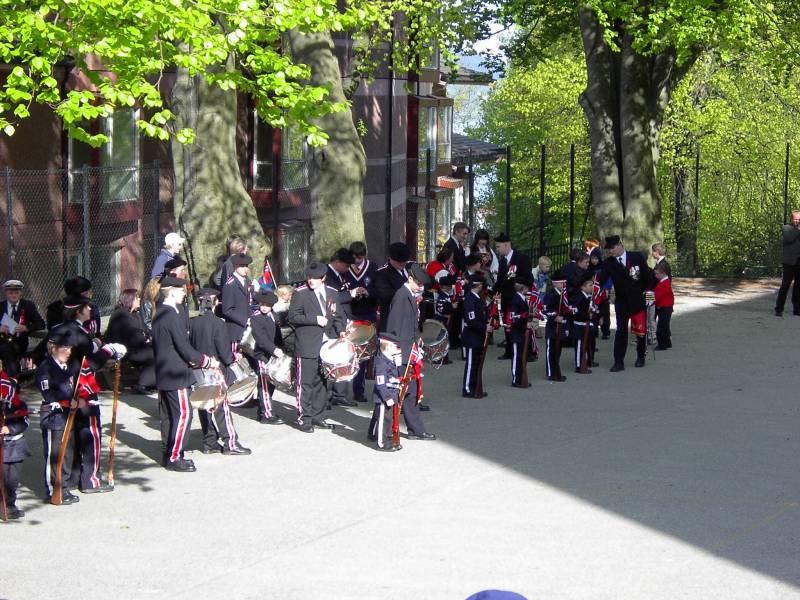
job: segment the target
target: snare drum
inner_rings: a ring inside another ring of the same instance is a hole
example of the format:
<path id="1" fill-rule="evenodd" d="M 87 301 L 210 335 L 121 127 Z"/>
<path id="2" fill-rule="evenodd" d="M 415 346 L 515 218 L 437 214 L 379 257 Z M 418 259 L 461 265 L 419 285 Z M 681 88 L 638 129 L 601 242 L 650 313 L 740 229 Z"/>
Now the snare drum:
<path id="1" fill-rule="evenodd" d="M 369 323 L 355 323 L 347 331 L 346 338 L 354 345 L 358 363 L 366 361 L 375 356 L 378 350 L 378 343 L 375 326 Z"/>
<path id="2" fill-rule="evenodd" d="M 281 357 L 274 356 L 269 359 L 266 365 L 266 373 L 269 380 L 274 384 L 276 388 L 286 393 L 293 394 L 295 391 L 295 386 L 294 359 L 285 354 Z"/>
<path id="3" fill-rule="evenodd" d="M 449 337 L 445 326 L 442 322 L 432 319 L 424 320 L 422 331 L 422 338 L 424 353 L 424 358 L 433 364 L 439 364 L 448 356 L 449 348 Z"/>
<path id="4" fill-rule="evenodd" d="M 320 360 L 325 377 L 336 382 L 350 381 L 355 377 L 358 371 L 359 363 L 354 344 L 346 339 L 338 340 L 330 340 L 324 343 L 320 351 Z"/>
<path id="5" fill-rule="evenodd" d="M 211 410 L 221 403 L 225 396 L 226 385 L 223 378 L 219 371 L 210 369 L 193 369 L 192 374 L 195 382 L 189 397 L 190 404 L 195 408 L 199 410 Z"/>
<path id="6" fill-rule="evenodd" d="M 243 358 L 229 366 L 230 369 L 235 378 L 235 382 L 228 387 L 227 396 L 229 404 L 234 407 L 238 407 L 243 405 L 250 400 L 256 390 L 257 382 L 257 378 L 246 359 Z"/>
<path id="7" fill-rule="evenodd" d="M 247 326 L 243 333 L 242 337 L 238 345 L 239 351 L 245 354 L 250 355 L 254 353 L 256 344 L 250 323 L 248 322 Z"/>

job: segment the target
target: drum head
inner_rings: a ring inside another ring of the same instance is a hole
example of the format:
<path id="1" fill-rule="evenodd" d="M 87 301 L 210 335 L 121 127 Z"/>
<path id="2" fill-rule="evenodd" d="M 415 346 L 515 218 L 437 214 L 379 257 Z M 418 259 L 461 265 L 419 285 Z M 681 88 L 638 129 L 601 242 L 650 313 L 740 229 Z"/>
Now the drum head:
<path id="1" fill-rule="evenodd" d="M 320 353 L 320 358 L 322 362 L 331 365 L 340 365 L 349 363 L 352 359 L 355 352 L 355 348 L 352 342 L 344 340 L 330 340 L 322 346 Z"/>
<path id="2" fill-rule="evenodd" d="M 348 332 L 347 337 L 354 345 L 358 346 L 367 343 L 376 336 L 376 330 L 373 324 L 358 324 L 352 326 Z"/>
<path id="3" fill-rule="evenodd" d="M 441 340 L 448 335 L 445 327 L 439 320 L 430 319 L 423 322 L 422 337 L 424 346 L 429 346 L 441 341 Z"/>

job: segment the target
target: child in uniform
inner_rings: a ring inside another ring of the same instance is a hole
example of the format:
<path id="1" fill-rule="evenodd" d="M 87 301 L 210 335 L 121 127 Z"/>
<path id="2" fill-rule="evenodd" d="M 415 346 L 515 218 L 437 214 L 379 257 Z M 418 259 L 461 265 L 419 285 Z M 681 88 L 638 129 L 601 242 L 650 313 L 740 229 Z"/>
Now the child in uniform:
<path id="1" fill-rule="evenodd" d="M 369 439 L 376 442 L 378 451 L 393 452 L 402 449 L 402 445 L 394 446 L 391 439 L 391 428 L 387 434 L 386 426 L 386 410 L 393 410 L 395 403 L 399 402 L 399 390 L 401 386 L 401 378 L 403 374 L 400 370 L 403 362 L 402 352 L 398 338 L 389 332 L 380 333 L 380 351 L 376 354 L 374 366 L 375 380 L 373 393 L 374 409 L 368 432 Z M 387 422 L 392 423 L 391 416 Z"/>
<path id="2" fill-rule="evenodd" d="M 17 488 L 19 484 L 22 461 L 31 455 L 23 435 L 28 427 L 28 409 L 26 403 L 20 399 L 18 382 L 6 372 L 4 366 L 0 363 L 0 409 L 3 413 L 6 422 L 0 432 L 0 441 L 3 445 L 3 477 L 5 500 L 5 508 L 8 519 L 18 519 L 25 515 L 16 505 Z"/>
<path id="3" fill-rule="evenodd" d="M 526 274 L 522 273 L 515 279 L 515 293 L 508 302 L 506 317 L 504 321 L 505 327 L 509 334 L 509 340 L 512 345 L 511 375 L 512 375 L 512 387 L 523 387 L 522 382 L 523 371 L 526 367 L 523 355 L 523 349 L 526 335 L 532 334 L 532 325 L 529 321 L 529 305 L 527 296 L 529 292 L 532 281 Z"/>
<path id="4" fill-rule="evenodd" d="M 595 340 L 597 332 L 597 325 L 596 320 L 599 316 L 599 309 L 593 302 L 594 275 L 590 272 L 585 272 L 576 281 L 578 289 L 569 299 L 569 304 L 576 309 L 573 319 L 572 333 L 574 342 L 575 364 L 575 372 L 580 373 L 581 362 L 584 352 L 586 352 L 589 366 L 597 366 L 594 360 Z M 584 340 L 588 328 L 588 337 L 584 347 Z"/>
<path id="5" fill-rule="evenodd" d="M 274 293 L 269 291 L 256 294 L 254 300 L 258 303 L 259 312 L 251 318 L 251 325 L 255 342 L 255 350 L 253 356 L 257 366 L 258 382 L 258 421 L 263 424 L 280 424 L 284 422 L 275 415 L 272 407 L 271 400 L 275 387 L 269 380 L 267 376 L 267 362 L 274 356 L 281 357 L 285 355 L 282 349 L 282 337 L 273 308 L 278 301 L 278 296 Z"/>
<path id="6" fill-rule="evenodd" d="M 546 364 L 548 381 L 565 382 L 567 378 L 561 375 L 560 364 L 561 345 L 569 336 L 569 327 L 568 320 L 571 310 L 566 300 L 566 278 L 557 273 L 552 278 L 552 289 L 545 294 L 544 307 L 544 312 L 546 319 L 545 333 L 546 343 Z M 561 343 L 556 345 L 556 339 L 560 337 Z"/>
<path id="7" fill-rule="evenodd" d="M 669 266 L 662 261 L 656 265 L 654 269 L 657 281 L 655 289 L 656 333 L 657 344 L 654 350 L 666 350 L 672 348 L 670 323 L 674 305 L 674 295 L 669 274 Z"/>

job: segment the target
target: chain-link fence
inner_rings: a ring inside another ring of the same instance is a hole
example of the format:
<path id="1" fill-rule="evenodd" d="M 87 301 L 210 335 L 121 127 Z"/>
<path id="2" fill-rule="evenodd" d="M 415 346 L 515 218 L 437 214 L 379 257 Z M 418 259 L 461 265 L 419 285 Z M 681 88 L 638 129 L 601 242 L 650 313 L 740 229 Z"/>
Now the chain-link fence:
<path id="1" fill-rule="evenodd" d="M 160 246 L 162 229 L 170 227 L 172 208 L 172 172 L 155 163 L 147 166 L 127 168 L 84 167 L 77 170 L 14 170 L 7 167 L 0 171 L 0 225 L 7 233 L 0 242 L 0 263 L 5 271 L 5 278 L 21 279 L 25 285 L 25 295 L 43 309 L 50 302 L 63 296 L 63 282 L 79 274 L 92 280 L 96 301 L 104 312 L 113 307 L 122 289 L 141 287 L 145 268 L 151 265 Z"/>

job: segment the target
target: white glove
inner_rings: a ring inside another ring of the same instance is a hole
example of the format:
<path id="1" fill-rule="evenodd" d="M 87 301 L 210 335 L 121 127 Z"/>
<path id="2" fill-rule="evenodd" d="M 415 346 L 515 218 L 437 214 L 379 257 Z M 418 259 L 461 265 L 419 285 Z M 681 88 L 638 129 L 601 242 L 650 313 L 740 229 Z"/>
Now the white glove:
<path id="1" fill-rule="evenodd" d="M 101 405 L 101 401 L 99 399 L 96 399 L 92 400 L 88 400 L 87 402 L 88 404 L 97 406 Z"/>
<path id="2" fill-rule="evenodd" d="M 399 389 L 400 387 L 400 379 L 395 377 L 390 377 L 386 383 L 386 387 L 392 389 Z"/>
<path id="3" fill-rule="evenodd" d="M 391 407 L 395 404 L 395 400 L 392 398 L 388 398 L 385 402 L 385 403 L 387 407 Z"/>
<path id="4" fill-rule="evenodd" d="M 125 355 L 128 349 L 123 344 L 117 343 L 108 343 L 103 346 L 103 349 L 111 351 L 113 357 L 117 360 L 121 360 Z"/>
<path id="5" fill-rule="evenodd" d="M 326 327 L 328 322 L 327 318 L 324 316 L 318 316 L 317 319 L 317 324 L 321 327 Z"/>

